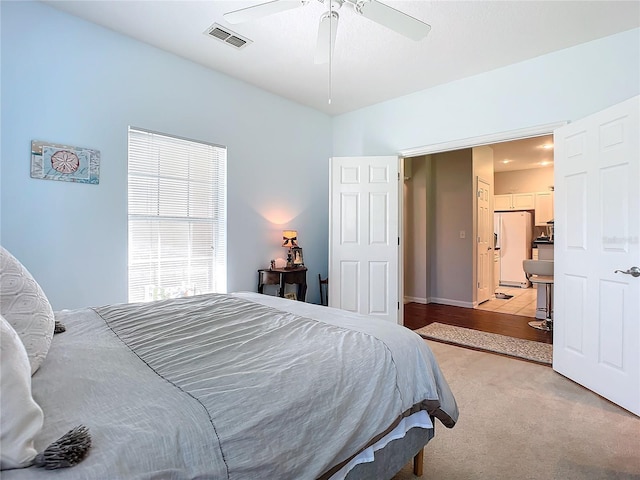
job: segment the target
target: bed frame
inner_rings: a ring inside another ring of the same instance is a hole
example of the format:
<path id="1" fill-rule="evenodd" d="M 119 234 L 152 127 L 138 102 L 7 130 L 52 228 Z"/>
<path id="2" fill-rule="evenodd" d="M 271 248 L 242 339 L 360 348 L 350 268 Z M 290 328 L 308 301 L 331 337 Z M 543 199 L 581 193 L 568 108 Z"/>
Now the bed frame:
<path id="1" fill-rule="evenodd" d="M 423 475 L 424 447 L 433 437 L 435 432 L 434 428 L 428 429 L 414 427 L 410 429 L 403 438 L 391 441 L 386 447 L 376 452 L 374 462 L 360 464 L 354 467 L 346 476 L 346 480 L 353 480 L 390 479 L 395 475 L 413 458 L 413 474 L 419 477 Z"/>

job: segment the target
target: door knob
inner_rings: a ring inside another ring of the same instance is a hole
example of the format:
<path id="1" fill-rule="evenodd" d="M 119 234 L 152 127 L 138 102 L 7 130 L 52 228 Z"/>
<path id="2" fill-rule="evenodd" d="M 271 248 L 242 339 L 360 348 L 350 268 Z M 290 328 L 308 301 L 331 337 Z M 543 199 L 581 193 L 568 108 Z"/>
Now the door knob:
<path id="1" fill-rule="evenodd" d="M 625 271 L 621 270 L 615 270 L 614 273 L 620 273 L 632 275 L 634 277 L 640 277 L 640 268 L 635 266 Z"/>

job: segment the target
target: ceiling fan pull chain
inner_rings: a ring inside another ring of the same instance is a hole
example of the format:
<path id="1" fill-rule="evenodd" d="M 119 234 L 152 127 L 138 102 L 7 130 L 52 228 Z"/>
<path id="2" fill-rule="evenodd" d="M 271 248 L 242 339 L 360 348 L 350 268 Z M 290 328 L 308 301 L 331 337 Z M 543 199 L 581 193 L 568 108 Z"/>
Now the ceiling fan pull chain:
<path id="1" fill-rule="evenodd" d="M 329 51 L 328 74 L 328 103 L 330 106 L 332 99 L 332 81 L 331 83 L 332 77 L 332 52 L 331 43 L 333 36 L 331 19 L 333 14 L 332 9 L 333 6 L 331 0 L 329 3 L 329 19 L 330 17 L 329 26 Z"/>

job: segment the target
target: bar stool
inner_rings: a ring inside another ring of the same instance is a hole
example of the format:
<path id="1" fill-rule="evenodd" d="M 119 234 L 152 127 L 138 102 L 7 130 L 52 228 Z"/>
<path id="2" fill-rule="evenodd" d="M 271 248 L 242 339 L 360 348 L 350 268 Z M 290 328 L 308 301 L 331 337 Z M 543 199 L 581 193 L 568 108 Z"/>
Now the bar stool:
<path id="1" fill-rule="evenodd" d="M 552 296 L 554 279 L 553 274 L 554 261 L 548 260 L 529 260 L 523 260 L 523 269 L 528 280 L 533 284 L 545 286 L 546 298 L 545 307 L 538 309 L 545 312 L 545 319 L 538 321 L 532 321 L 528 323 L 530 327 L 546 331 L 552 331 L 553 327 L 553 309 Z"/>

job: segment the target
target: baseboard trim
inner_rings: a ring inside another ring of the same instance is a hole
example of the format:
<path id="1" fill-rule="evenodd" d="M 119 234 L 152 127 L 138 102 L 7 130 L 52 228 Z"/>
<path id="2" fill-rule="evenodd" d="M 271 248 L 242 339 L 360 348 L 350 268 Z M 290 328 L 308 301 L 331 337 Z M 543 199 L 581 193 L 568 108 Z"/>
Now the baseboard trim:
<path id="1" fill-rule="evenodd" d="M 428 300 L 428 303 L 433 303 L 466 308 L 474 308 L 473 302 L 467 302 L 450 299 L 434 297 L 430 297 Z"/>
<path id="2" fill-rule="evenodd" d="M 404 303 L 412 303 L 427 304 L 428 302 L 427 298 L 418 297 L 406 296 L 404 298 Z"/>

